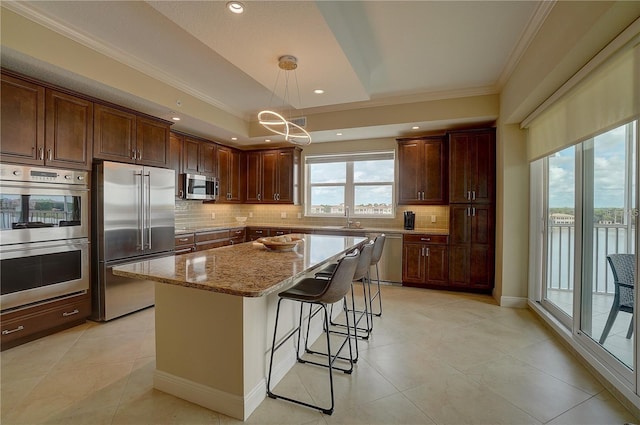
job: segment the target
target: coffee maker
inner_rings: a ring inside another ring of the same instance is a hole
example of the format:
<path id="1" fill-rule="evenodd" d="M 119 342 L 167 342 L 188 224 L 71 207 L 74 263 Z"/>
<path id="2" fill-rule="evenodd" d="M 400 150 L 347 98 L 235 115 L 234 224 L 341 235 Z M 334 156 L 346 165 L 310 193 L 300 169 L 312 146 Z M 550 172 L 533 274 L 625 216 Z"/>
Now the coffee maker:
<path id="1" fill-rule="evenodd" d="M 415 226 L 415 213 L 411 211 L 405 211 L 404 214 L 404 229 L 407 230 L 413 230 Z"/>

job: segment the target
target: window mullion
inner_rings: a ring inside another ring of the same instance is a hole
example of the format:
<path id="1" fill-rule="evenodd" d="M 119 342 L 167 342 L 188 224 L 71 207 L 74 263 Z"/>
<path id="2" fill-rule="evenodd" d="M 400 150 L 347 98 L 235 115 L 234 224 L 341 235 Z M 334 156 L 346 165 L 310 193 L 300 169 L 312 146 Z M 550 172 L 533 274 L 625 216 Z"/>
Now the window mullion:
<path id="1" fill-rule="evenodd" d="M 346 170 L 345 198 L 345 206 L 349 207 L 352 214 L 353 214 L 355 210 L 354 199 L 355 196 L 354 191 L 355 191 L 354 186 L 354 165 L 353 161 L 348 161 L 346 164 L 347 169 Z"/>

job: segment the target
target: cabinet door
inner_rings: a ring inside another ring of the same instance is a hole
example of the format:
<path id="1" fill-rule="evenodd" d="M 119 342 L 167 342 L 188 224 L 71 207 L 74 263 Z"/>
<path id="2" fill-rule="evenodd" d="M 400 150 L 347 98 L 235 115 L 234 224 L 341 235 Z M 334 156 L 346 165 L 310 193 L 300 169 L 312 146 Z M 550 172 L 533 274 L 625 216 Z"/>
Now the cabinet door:
<path id="1" fill-rule="evenodd" d="M 246 155 L 246 202 L 251 203 L 256 203 L 262 201 L 262 175 L 261 152 L 247 152 Z"/>
<path id="2" fill-rule="evenodd" d="M 93 157 L 99 159 L 109 160 L 121 162 L 135 163 L 136 135 L 136 115 L 128 112 L 116 109 L 103 105 L 95 104 L 94 109 L 94 142 Z"/>
<path id="3" fill-rule="evenodd" d="M 494 282 L 494 262 L 493 247 L 488 245 L 471 245 L 470 250 L 470 259 L 468 284 L 471 288 L 484 289 L 489 289 L 493 288 Z"/>
<path id="4" fill-rule="evenodd" d="M 442 204 L 446 203 L 447 195 L 446 150 L 445 151 L 446 144 L 443 139 L 428 139 L 423 142 L 423 152 L 422 161 L 423 167 L 420 174 L 422 175 L 422 194 L 421 201 L 425 204 Z"/>
<path id="5" fill-rule="evenodd" d="M 420 202 L 422 187 L 422 180 L 421 176 L 422 168 L 421 164 L 422 158 L 422 141 L 414 141 L 400 143 L 398 147 L 399 169 L 398 200 L 399 204 L 416 204 Z"/>
<path id="6" fill-rule="evenodd" d="M 277 202 L 276 195 L 277 195 L 278 175 L 278 171 L 279 151 L 274 150 L 272 151 L 264 151 L 261 153 L 262 173 L 262 202 L 267 203 L 273 203 Z"/>
<path id="7" fill-rule="evenodd" d="M 188 173 L 197 174 L 199 165 L 199 157 L 200 141 L 186 137 L 184 138 L 183 153 L 183 172 Z"/>
<path id="8" fill-rule="evenodd" d="M 234 149 L 231 150 L 229 173 L 229 185 L 228 185 L 230 196 L 228 200 L 230 202 L 242 202 L 242 189 L 244 185 L 242 162 L 243 157 L 241 152 Z"/>
<path id="9" fill-rule="evenodd" d="M 184 137 L 178 134 L 170 133 L 169 163 L 169 167 L 175 171 L 175 197 L 182 198 L 184 189 L 183 185 L 184 183 L 181 177 L 182 169 L 182 156 Z"/>
<path id="10" fill-rule="evenodd" d="M 471 225 L 469 212 L 471 207 L 468 205 L 450 205 L 450 219 L 449 228 L 450 236 L 449 234 L 451 244 L 466 244 L 470 243 L 470 227 Z"/>
<path id="11" fill-rule="evenodd" d="M 230 196 L 230 189 L 229 178 L 230 170 L 231 150 L 225 147 L 221 147 L 219 146 L 217 150 L 217 170 L 219 182 L 220 192 L 218 202 L 225 202 L 229 200 Z"/>
<path id="12" fill-rule="evenodd" d="M 472 201 L 475 203 L 492 203 L 495 197 L 495 136 L 494 132 L 483 132 L 474 136 L 470 149 L 469 164 L 469 179 L 471 182 L 470 189 L 472 192 Z"/>
<path id="13" fill-rule="evenodd" d="M 45 159 L 45 164 L 53 166 L 90 170 L 92 163 L 93 129 L 93 103 L 89 101 L 52 90 L 46 89 L 46 96 Z"/>
<path id="14" fill-rule="evenodd" d="M 294 150 L 283 150 L 278 152 L 277 176 L 277 201 L 281 203 L 294 203 Z"/>
<path id="15" fill-rule="evenodd" d="M 470 245 L 466 244 L 467 245 L 449 245 L 449 273 L 448 280 L 450 285 L 459 287 L 464 286 L 468 286 L 470 279 L 471 250 Z"/>
<path id="16" fill-rule="evenodd" d="M 141 117 L 137 117 L 136 125 L 137 127 L 137 133 L 136 144 L 138 153 L 136 163 L 143 165 L 163 167 L 168 167 L 169 161 L 169 137 L 170 129 L 169 124 L 163 122 Z"/>
<path id="17" fill-rule="evenodd" d="M 448 283 L 449 268 L 448 263 L 448 249 L 447 245 L 425 245 L 425 283 L 432 285 L 437 285 L 446 286 Z"/>
<path id="18" fill-rule="evenodd" d="M 3 160 L 19 162 L 25 164 L 42 165 L 44 160 L 44 145 L 45 133 L 44 129 L 45 105 L 45 91 L 43 87 L 2 74 L 1 78 L 0 105 L 0 114 L 2 121 L 0 128 L 0 152 Z"/>
<path id="19" fill-rule="evenodd" d="M 199 165 L 198 169 L 200 174 L 211 176 L 216 176 L 216 145 L 212 143 L 206 142 L 200 142 L 200 158 Z"/>
<path id="20" fill-rule="evenodd" d="M 425 282 L 425 258 L 423 255 L 423 250 L 424 244 L 416 243 L 403 243 L 403 264 L 402 281 L 406 283 L 420 284 Z"/>
<path id="21" fill-rule="evenodd" d="M 470 191 L 471 191 L 468 173 L 470 151 L 469 153 L 470 140 L 472 135 L 468 133 L 450 134 L 449 147 L 449 203 L 467 203 L 471 201 Z"/>

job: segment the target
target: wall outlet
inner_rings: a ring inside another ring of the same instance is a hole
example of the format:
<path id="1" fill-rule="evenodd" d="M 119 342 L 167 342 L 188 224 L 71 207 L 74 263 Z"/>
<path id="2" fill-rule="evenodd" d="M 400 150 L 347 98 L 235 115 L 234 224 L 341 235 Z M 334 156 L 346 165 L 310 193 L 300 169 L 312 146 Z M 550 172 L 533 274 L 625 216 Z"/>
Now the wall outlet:
<path id="1" fill-rule="evenodd" d="M 436 215 L 431 215 L 431 223 L 436 223 Z"/>
<path id="2" fill-rule="evenodd" d="M 215 219 L 216 217 L 216 216 L 215 212 L 212 212 L 211 215 L 211 219 Z"/>
<path id="3" fill-rule="evenodd" d="M 253 218 L 253 212 L 249 212 L 248 215 L 249 218 Z"/>
<path id="4" fill-rule="evenodd" d="M 285 212 L 281 212 L 281 215 L 280 215 L 282 219 L 288 218 L 287 217 L 287 213 Z"/>
<path id="5" fill-rule="evenodd" d="M 302 218 L 302 213 L 298 212 L 300 213 L 297 213 L 297 218 L 300 219 Z"/>

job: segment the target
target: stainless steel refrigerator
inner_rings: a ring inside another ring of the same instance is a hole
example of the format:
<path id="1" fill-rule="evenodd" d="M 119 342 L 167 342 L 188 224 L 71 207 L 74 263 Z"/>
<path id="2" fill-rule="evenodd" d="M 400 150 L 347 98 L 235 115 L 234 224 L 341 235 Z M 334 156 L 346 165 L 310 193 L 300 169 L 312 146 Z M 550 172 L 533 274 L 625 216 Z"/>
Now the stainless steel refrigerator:
<path id="1" fill-rule="evenodd" d="M 175 229 L 174 208 L 175 203 L 174 170 L 110 162 L 105 162 L 94 164 L 92 187 L 92 247 L 92 320 L 107 321 L 154 304 L 154 282 L 120 277 L 112 275 L 112 268 L 115 266 L 173 254 Z"/>

